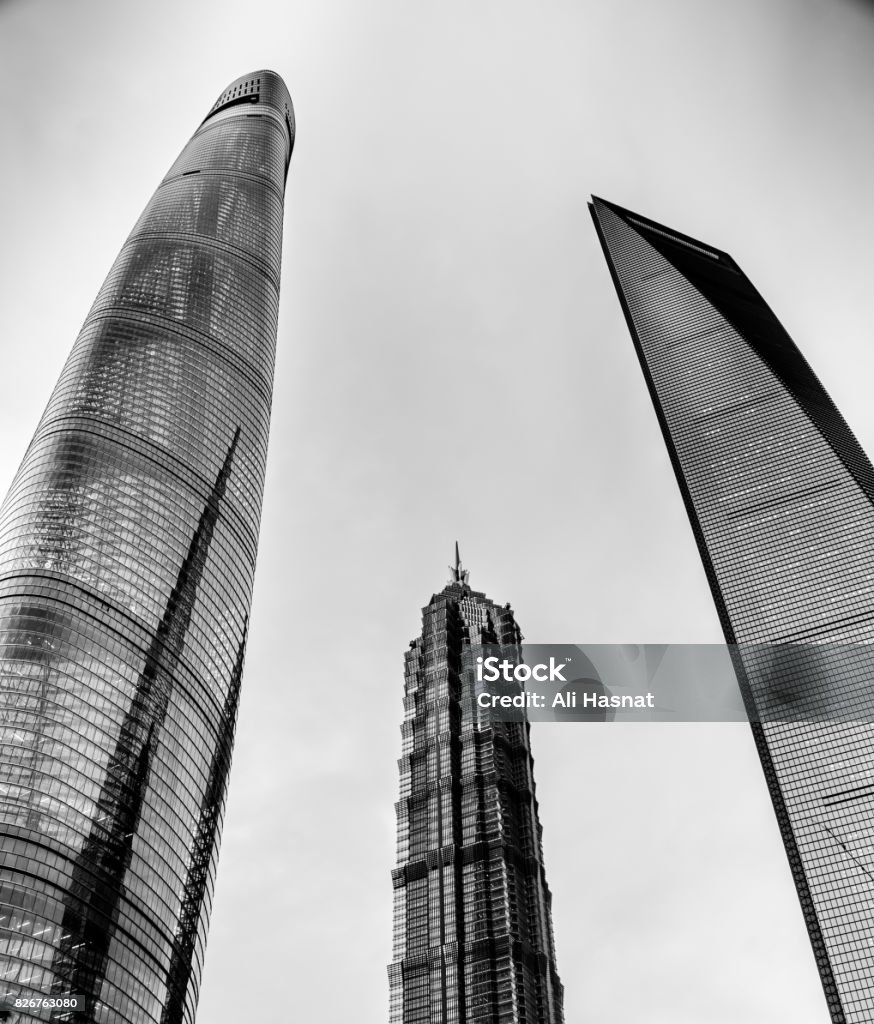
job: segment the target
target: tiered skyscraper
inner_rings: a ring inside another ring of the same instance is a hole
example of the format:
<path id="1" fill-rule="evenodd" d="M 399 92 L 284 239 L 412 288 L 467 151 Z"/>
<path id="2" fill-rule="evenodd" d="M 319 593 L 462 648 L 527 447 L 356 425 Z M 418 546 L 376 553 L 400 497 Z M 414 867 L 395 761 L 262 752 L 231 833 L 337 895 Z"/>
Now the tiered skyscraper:
<path id="1" fill-rule="evenodd" d="M 390 973 L 390 1024 L 559 1024 L 563 1021 L 562 986 L 556 973 L 549 891 L 545 878 L 528 723 L 492 721 L 491 712 L 475 708 L 472 688 L 463 681 L 462 661 L 466 648 L 498 643 L 504 655 L 520 654 L 521 634 L 508 604 L 502 608 L 471 588 L 456 553 L 452 581 L 423 609 L 423 629 L 406 654 L 403 737 L 398 815 L 398 865 L 394 872 L 394 950 Z"/>
<path id="2" fill-rule="evenodd" d="M 260 71 L 234 82 L 219 98 L 149 202 L 94 302 L 0 513 L 0 996 L 78 998 L 76 1010 L 54 1010 L 54 1019 L 139 1024 L 193 1022 L 199 989 L 241 677 L 257 545 L 272 392 L 285 180 L 294 140 L 294 117 L 288 90 L 276 73 Z M 16 1019 L 46 1020 L 48 1011 L 33 1009 Z"/>
<path id="3" fill-rule="evenodd" d="M 727 640 L 741 645 L 735 664 L 752 722 L 752 729 L 793 874 L 833 1022 L 851 1024 L 874 1021 L 874 694 L 871 645 L 874 640 L 874 469 L 806 361 L 755 288 L 728 254 L 596 197 L 592 213 L 660 423 Z"/>

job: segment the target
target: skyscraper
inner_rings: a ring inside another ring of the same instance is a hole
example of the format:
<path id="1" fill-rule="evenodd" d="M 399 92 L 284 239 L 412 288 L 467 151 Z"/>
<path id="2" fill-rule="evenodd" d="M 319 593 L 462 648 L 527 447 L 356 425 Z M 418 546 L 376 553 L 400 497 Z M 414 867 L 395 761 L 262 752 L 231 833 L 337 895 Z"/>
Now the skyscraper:
<path id="1" fill-rule="evenodd" d="M 125 244 L 89 313 L 0 512 L 0 996 L 76 998 L 53 1015 L 70 1021 L 171 1024 L 193 1021 L 200 983 L 243 661 L 257 544 L 269 422 L 278 305 L 284 186 L 294 140 L 294 113 L 287 89 L 276 73 L 261 71 L 237 80 L 219 97 L 156 191 Z M 47 1011 L 34 1009 L 16 1019 L 46 1019 Z"/>
<path id="2" fill-rule="evenodd" d="M 403 736 L 398 817 L 398 860 L 394 875 L 394 948 L 390 974 L 390 1024 L 559 1024 L 563 1021 L 562 988 L 556 972 L 549 893 L 545 877 L 527 721 L 501 722 L 474 705 L 472 688 L 465 684 L 462 664 L 465 653 L 484 644 L 498 644 L 505 655 L 520 655 L 521 634 L 509 605 L 500 607 L 470 587 L 456 550 L 456 562 L 450 582 L 423 610 L 423 629 L 406 654 Z"/>
<path id="3" fill-rule="evenodd" d="M 870 686 L 870 644 L 874 639 L 874 469 L 801 353 L 751 283 L 728 254 L 597 198 L 590 207 L 669 452 L 727 641 L 737 644 L 736 669 L 833 1021 L 857 1024 L 874 1020 L 874 693 Z"/>

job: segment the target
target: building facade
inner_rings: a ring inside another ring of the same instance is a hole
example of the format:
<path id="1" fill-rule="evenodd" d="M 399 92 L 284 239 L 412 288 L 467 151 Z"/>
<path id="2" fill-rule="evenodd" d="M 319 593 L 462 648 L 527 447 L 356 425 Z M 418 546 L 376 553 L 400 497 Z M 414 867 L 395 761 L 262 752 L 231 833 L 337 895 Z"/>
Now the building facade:
<path id="1" fill-rule="evenodd" d="M 269 424 L 277 317 L 285 181 L 294 139 L 294 117 L 288 90 L 276 73 L 260 71 L 234 82 L 219 98 L 157 189 L 111 269 L 81 330 L 0 512 L 0 997 L 61 999 L 51 1019 L 138 1024 L 193 1022 L 199 990 L 238 700 L 257 544 Z M 47 1009 L 12 1010 L 6 1020 L 47 1020 Z"/>
<path id="2" fill-rule="evenodd" d="M 874 1021 L 874 693 L 870 686 L 874 632 L 874 469 L 807 362 L 749 280 L 728 254 L 596 197 L 591 210 L 668 449 L 727 641 L 736 645 L 735 665 L 833 1022 L 851 1024 Z"/>
<path id="3" fill-rule="evenodd" d="M 394 960 L 389 967 L 391 1024 L 559 1024 L 563 1021 L 562 988 L 556 971 L 550 906 L 551 898 L 545 877 L 527 721 L 501 722 L 476 706 L 463 667 L 466 658 L 482 644 L 499 645 L 503 653 L 520 659 L 521 634 L 509 605 L 500 607 L 472 588 L 457 556 L 451 581 L 423 610 L 423 631 L 406 652 L 402 756 L 400 760 L 400 799 L 397 805 L 398 851 L 394 882 Z"/>

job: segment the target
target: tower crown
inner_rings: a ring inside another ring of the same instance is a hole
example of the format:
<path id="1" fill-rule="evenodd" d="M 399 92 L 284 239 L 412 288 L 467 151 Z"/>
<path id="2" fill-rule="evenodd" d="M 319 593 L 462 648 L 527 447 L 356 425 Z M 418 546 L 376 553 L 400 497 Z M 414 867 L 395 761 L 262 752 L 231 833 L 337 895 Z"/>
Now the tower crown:
<path id="1" fill-rule="evenodd" d="M 204 119 L 204 123 L 220 112 L 238 105 L 259 105 L 279 115 L 286 125 L 289 136 L 289 158 L 293 145 L 296 131 L 294 109 L 288 88 L 280 75 L 270 70 L 265 69 L 250 73 L 235 80 L 223 91 Z"/>

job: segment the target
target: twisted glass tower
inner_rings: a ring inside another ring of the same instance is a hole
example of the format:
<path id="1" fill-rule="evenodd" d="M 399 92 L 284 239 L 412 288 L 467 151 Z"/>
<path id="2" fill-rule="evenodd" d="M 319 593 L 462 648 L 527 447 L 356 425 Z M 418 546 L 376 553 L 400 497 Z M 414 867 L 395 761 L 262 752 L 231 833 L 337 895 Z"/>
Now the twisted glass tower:
<path id="1" fill-rule="evenodd" d="M 874 688 L 871 684 L 871 645 L 874 641 L 874 469 L 818 379 L 764 300 L 728 254 L 596 197 L 591 210 L 655 408 L 728 643 L 737 643 L 735 665 L 833 1022 L 855 1024 L 874 1021 Z"/>
<path id="2" fill-rule="evenodd" d="M 61 1000 L 52 1020 L 162 1024 L 193 1021 L 199 990 L 239 691 L 256 554 L 268 434 L 278 305 L 284 186 L 295 134 L 289 91 L 276 73 L 260 71 L 234 82 L 219 98 L 169 171 L 128 238 L 84 324 L 0 512 L 0 990 L 9 1020 L 49 1019 L 48 1009 L 14 1009 L 15 998 Z"/>
<path id="3" fill-rule="evenodd" d="M 469 587 L 456 550 L 456 563 L 450 583 L 423 609 L 423 630 L 406 653 L 403 737 L 398 805 L 398 861 L 394 873 L 394 961 L 389 967 L 391 1024 L 561 1024 L 563 990 L 556 971 L 551 914 L 551 896 L 546 881 L 527 721 L 493 721 L 491 712 L 476 708 L 472 689 L 463 684 L 462 664 L 466 649 L 498 644 L 504 656 L 520 653 L 521 634 L 508 604 L 502 608 Z"/>

